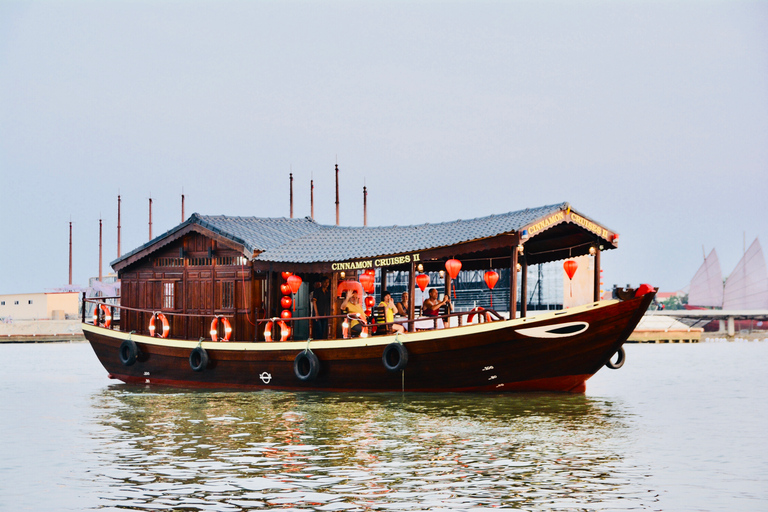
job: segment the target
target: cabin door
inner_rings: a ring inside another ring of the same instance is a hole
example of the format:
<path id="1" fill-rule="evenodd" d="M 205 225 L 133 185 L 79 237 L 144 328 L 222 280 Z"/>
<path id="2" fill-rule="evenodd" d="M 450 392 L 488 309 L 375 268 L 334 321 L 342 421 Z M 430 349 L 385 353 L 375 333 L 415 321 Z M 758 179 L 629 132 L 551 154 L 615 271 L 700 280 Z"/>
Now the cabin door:
<path id="1" fill-rule="evenodd" d="M 293 315 L 295 317 L 310 317 L 309 298 L 309 285 L 305 280 L 301 285 L 295 297 L 296 310 Z M 309 335 L 309 320 L 303 320 L 301 321 L 294 322 L 294 339 L 307 339 Z"/>

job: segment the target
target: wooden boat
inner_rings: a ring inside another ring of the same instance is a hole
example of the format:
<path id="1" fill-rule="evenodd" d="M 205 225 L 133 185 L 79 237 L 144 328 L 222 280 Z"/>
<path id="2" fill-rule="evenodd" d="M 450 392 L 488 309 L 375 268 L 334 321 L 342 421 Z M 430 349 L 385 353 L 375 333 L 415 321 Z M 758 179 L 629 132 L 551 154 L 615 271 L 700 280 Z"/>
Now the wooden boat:
<path id="1" fill-rule="evenodd" d="M 83 317 L 83 331 L 110 377 L 129 383 L 211 388 L 351 391 L 525 391 L 540 390 L 584 392 L 586 381 L 604 365 L 619 366 L 623 361 L 623 345 L 654 298 L 655 290 L 647 285 L 624 291 L 612 300 L 599 300 L 597 283 L 594 303 L 528 317 L 526 301 L 511 300 L 505 313 L 489 310 L 469 312 L 446 312 L 437 318 L 417 319 L 412 301 L 406 318 L 390 323 L 367 323 L 367 337 L 350 338 L 344 325 L 351 317 L 338 310 L 339 300 L 333 298 L 331 314 L 326 315 L 332 339 L 312 339 L 309 310 L 308 282 L 329 278 L 332 299 L 346 283 L 377 280 L 384 291 L 390 271 L 407 270 L 412 294 L 420 264 L 426 273 L 445 269 L 447 260 L 460 261 L 464 270 L 511 268 L 509 289 L 526 298 L 526 266 L 591 253 L 596 284 L 599 276 L 600 251 L 616 247 L 619 236 L 564 203 L 465 221 L 417 226 L 374 228 L 346 228 L 320 225 L 309 219 L 266 219 L 192 215 L 187 221 L 112 263 L 122 282 L 121 306 L 97 306 L 92 324 Z M 406 333 L 386 332 L 394 322 L 406 326 Z M 293 275 L 294 290 L 286 294 L 284 278 Z M 450 295 L 452 279 L 448 271 L 442 284 Z M 119 327 L 110 321 L 120 309 Z M 619 352 L 619 361 L 612 363 L 610 358 Z M 297 317 L 289 309 L 296 303 Z"/>

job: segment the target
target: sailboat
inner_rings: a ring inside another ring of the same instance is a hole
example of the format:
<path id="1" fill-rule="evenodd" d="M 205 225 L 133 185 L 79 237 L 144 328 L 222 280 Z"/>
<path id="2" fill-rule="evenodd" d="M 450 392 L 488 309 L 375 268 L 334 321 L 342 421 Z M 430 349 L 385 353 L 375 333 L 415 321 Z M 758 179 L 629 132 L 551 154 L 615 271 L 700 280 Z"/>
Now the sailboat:
<path id="1" fill-rule="evenodd" d="M 696 273 L 691 281 L 689 291 L 688 305 L 695 307 L 718 308 L 722 307 L 723 303 L 723 281 L 721 269 L 718 257 L 714 247 Z"/>
<path id="2" fill-rule="evenodd" d="M 722 305 L 724 310 L 753 310 L 768 309 L 768 273 L 763 253 L 757 237 L 745 253 L 727 280 L 725 286 Z"/>

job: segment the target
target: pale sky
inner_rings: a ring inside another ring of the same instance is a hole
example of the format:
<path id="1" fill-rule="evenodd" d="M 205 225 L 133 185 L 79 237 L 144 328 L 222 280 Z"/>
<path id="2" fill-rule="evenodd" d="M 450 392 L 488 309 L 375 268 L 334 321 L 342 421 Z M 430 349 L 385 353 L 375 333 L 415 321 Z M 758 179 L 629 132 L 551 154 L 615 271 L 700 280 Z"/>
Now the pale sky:
<path id="1" fill-rule="evenodd" d="M 74 224 L 74 283 L 82 285 L 98 273 L 98 217 L 104 221 L 104 274 L 116 254 L 117 194 L 122 196 L 122 249 L 124 253 L 148 241 L 148 197 L 153 197 L 153 234 L 157 236 L 181 222 L 180 194 L 186 194 L 186 213 L 289 217 L 289 171 L 294 173 L 295 217 L 310 215 L 309 182 L 314 177 L 316 221 L 334 224 L 334 163 L 341 168 L 341 224 L 362 226 L 362 187 L 368 186 L 368 225 L 402 225 L 465 219 L 567 201 L 579 211 L 620 234 L 619 249 L 604 254 L 605 286 L 648 283 L 670 292 L 686 286 L 709 251 L 716 247 L 726 277 L 756 236 L 768 247 L 768 2 L 723 1 L 469 2 L 112 1 L 20 2 L 2 0 L 0 12 L 0 294 L 40 292 L 68 284 L 69 220 Z"/>

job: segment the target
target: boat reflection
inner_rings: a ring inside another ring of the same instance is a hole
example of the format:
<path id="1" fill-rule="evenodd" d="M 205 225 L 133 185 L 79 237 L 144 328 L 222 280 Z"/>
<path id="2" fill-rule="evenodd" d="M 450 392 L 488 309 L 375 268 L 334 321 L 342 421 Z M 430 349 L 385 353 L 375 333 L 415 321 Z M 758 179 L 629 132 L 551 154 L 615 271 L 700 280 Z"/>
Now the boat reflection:
<path id="1" fill-rule="evenodd" d="M 108 481 L 114 493 L 103 497 L 104 505 L 119 508 L 206 508 L 236 510 L 257 507 L 321 508 L 331 510 L 386 508 L 417 510 L 439 507 L 464 508 L 512 505 L 532 509 L 570 509 L 587 501 L 611 504 L 611 509 L 642 505 L 647 489 L 631 490 L 641 469 L 623 463 L 623 406 L 581 395 L 548 393 L 489 395 L 439 394 L 347 394 L 275 392 L 244 393 L 202 392 L 115 385 L 93 396 L 93 406 L 99 410 L 101 446 L 97 476 Z"/>

